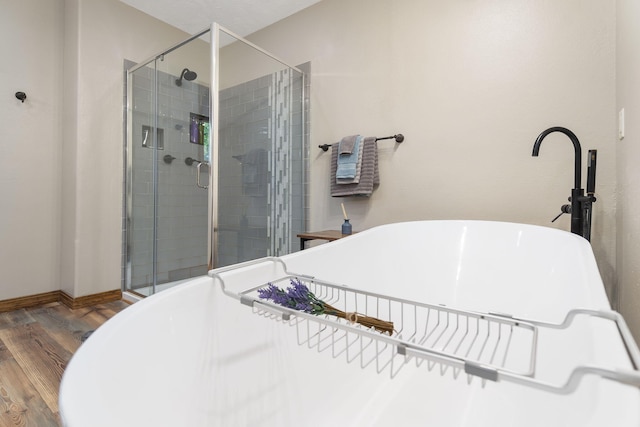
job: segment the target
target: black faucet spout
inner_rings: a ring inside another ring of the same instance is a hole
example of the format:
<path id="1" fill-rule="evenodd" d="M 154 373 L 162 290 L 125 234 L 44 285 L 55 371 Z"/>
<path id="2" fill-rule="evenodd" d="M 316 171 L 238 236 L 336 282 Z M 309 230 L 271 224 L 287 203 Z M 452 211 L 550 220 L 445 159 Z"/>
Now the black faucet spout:
<path id="1" fill-rule="evenodd" d="M 569 199 L 571 203 L 570 207 L 567 205 L 563 206 L 562 213 L 571 213 L 571 232 L 583 236 L 588 240 L 590 239 L 591 211 L 591 205 L 596 199 L 592 196 L 585 197 L 583 188 L 581 188 L 581 160 L 582 156 L 580 142 L 574 133 L 568 129 L 563 127 L 551 127 L 539 134 L 535 141 L 533 148 L 532 156 L 538 156 L 542 141 L 551 133 L 558 132 L 565 134 L 570 139 L 573 144 L 575 153 L 574 180 L 574 187 L 571 192 L 571 196 Z M 595 170 L 593 170 L 590 180 L 594 184 L 588 184 L 588 187 L 595 187 Z M 592 154 L 593 160 L 592 164 L 595 168 L 595 153 Z"/>
<path id="2" fill-rule="evenodd" d="M 538 156 L 541 144 L 545 137 L 552 133 L 557 132 L 563 133 L 570 139 L 573 144 L 575 153 L 574 176 L 574 189 L 579 189 L 581 186 L 581 146 L 579 141 L 575 134 L 569 129 L 562 127 L 552 127 L 539 134 L 535 141 L 533 149 L 532 156 Z"/>

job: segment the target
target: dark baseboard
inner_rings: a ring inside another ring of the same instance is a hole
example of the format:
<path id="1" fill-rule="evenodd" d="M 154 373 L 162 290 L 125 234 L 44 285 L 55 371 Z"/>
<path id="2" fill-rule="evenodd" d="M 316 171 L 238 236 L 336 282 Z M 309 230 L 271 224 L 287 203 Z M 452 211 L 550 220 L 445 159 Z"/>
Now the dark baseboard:
<path id="1" fill-rule="evenodd" d="M 73 309 L 86 307 L 105 303 L 115 301 L 122 299 L 122 294 L 121 290 L 113 290 L 109 291 L 75 298 L 70 297 L 67 293 L 61 291 L 60 302 Z"/>
<path id="2" fill-rule="evenodd" d="M 122 299 L 122 292 L 119 290 L 115 290 L 74 298 L 59 290 L 50 292 L 0 301 L 0 312 L 5 312 L 34 307 L 54 302 L 60 302 L 72 309 L 81 308 L 100 304 L 115 301 Z"/>
<path id="3" fill-rule="evenodd" d="M 52 302 L 56 302 L 60 301 L 60 295 L 61 291 L 53 291 L 51 292 L 43 293 L 30 296 L 16 298 L 0 301 L 0 312 L 5 312 L 47 304 Z"/>

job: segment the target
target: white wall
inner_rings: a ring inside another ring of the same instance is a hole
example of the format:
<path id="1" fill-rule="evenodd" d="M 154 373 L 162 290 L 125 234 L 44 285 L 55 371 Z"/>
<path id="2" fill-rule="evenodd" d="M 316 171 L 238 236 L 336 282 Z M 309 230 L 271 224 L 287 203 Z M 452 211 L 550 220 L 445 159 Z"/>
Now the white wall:
<path id="1" fill-rule="evenodd" d="M 566 126 L 577 134 L 583 146 L 583 183 L 586 179 L 586 156 L 588 148 L 598 149 L 598 176 L 592 240 L 599 266 L 611 296 L 615 282 L 615 170 L 616 164 L 615 125 L 615 3 L 611 0 L 526 1 L 492 0 L 479 2 L 428 0 L 413 1 L 363 0 L 325 0 L 250 37 L 252 41 L 292 63 L 311 61 L 311 176 L 311 229 L 337 228 L 341 222 L 340 202 L 344 202 L 356 230 L 394 221 L 425 219 L 487 219 L 537 224 L 568 230 L 570 223 L 568 215 L 551 224 L 573 188 L 573 147 L 569 139 L 557 133 L 545 139 L 538 158 L 531 157 L 533 143 L 538 133 L 551 126 Z M 389 140 L 379 143 L 381 186 L 370 199 L 337 199 L 329 197 L 329 156 L 315 147 L 319 144 L 337 142 L 342 136 L 355 133 L 382 136 L 403 133 L 407 140 L 397 147 Z"/>
<path id="2" fill-rule="evenodd" d="M 75 297 L 117 289 L 121 287 L 121 246 L 123 98 L 123 59 L 140 61 L 184 39 L 187 35 L 115 0 L 1 1 L 0 34 L 3 65 L 0 69 L 0 77 L 5 89 L 0 104 L 3 108 L 0 148 L 0 198 L 3 208 L 0 212 L 0 270 L 2 274 L 0 300 L 61 289 Z M 12 96 L 17 90 L 26 91 L 28 98 L 23 105 Z"/>
<path id="3" fill-rule="evenodd" d="M 62 82 L 63 22 L 63 0 L 14 2 L 9 0 L 0 0 L 0 54 L 2 61 L 0 68 L 0 108 L 2 112 L 0 126 L 0 300 L 53 291 L 60 289 L 59 273 L 60 205 L 60 175 L 61 123 L 63 99 Z M 13 96 L 18 91 L 26 92 L 27 98 L 23 104 Z"/>
<path id="4" fill-rule="evenodd" d="M 618 222 L 617 245 L 617 263 L 618 281 L 620 285 L 620 311 L 631 326 L 637 341 L 640 342 L 640 312 L 638 308 L 640 301 L 640 230 L 640 190 L 638 186 L 640 178 L 640 30 L 637 23 L 640 16 L 640 3 L 634 0 L 617 0 L 617 110 L 625 109 L 625 138 L 616 143 L 618 158 L 618 199 L 617 218 Z"/>

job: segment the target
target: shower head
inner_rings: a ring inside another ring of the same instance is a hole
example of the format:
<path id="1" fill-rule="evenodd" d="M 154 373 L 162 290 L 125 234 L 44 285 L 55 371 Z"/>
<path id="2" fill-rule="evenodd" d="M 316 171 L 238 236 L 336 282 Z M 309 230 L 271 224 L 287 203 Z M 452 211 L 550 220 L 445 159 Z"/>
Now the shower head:
<path id="1" fill-rule="evenodd" d="M 181 73 L 180 78 L 175 80 L 176 85 L 178 86 L 182 86 L 182 80 L 183 78 L 188 81 L 192 81 L 196 79 L 197 77 L 197 73 L 188 69 L 189 68 L 184 68 Z"/>

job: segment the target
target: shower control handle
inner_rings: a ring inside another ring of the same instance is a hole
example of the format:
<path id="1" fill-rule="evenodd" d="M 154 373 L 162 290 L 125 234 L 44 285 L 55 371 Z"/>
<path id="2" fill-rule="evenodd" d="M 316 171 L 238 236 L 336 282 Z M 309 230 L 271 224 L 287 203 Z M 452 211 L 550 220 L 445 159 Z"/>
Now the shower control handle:
<path id="1" fill-rule="evenodd" d="M 208 168 L 210 168 L 210 166 L 208 162 L 199 162 L 196 168 L 196 174 L 197 178 L 196 183 L 199 188 L 208 189 L 208 185 L 202 185 L 200 180 L 201 174 L 201 168 L 203 164 Z"/>

